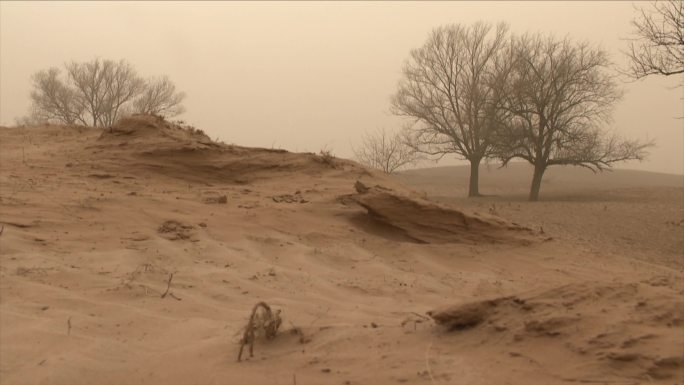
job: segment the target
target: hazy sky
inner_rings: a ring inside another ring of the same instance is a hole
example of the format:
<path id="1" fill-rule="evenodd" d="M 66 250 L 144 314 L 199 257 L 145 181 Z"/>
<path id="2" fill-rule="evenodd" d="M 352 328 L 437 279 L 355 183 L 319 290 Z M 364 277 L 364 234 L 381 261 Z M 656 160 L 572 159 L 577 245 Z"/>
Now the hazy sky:
<path id="1" fill-rule="evenodd" d="M 180 117 L 216 138 L 239 145 L 282 148 L 294 151 L 317 151 L 328 147 L 335 155 L 349 158 L 362 133 L 382 127 L 396 130 L 402 121 L 389 113 L 389 100 L 401 75 L 401 68 L 411 49 L 421 46 L 432 27 L 449 23 L 508 22 L 513 32 L 542 31 L 594 42 L 610 52 L 616 65 L 626 63 L 619 50 L 625 49 L 635 11 L 631 2 L 346 2 L 293 2 L 289 3 L 239 2 L 92 2 L 1 2 L 0 7 L 0 124 L 12 125 L 15 117 L 25 115 L 28 105 L 31 73 L 72 60 L 85 61 L 96 57 L 129 60 L 143 76 L 167 74 L 186 95 L 186 113 Z M 635 83 L 624 83 L 625 97 L 615 108 L 612 129 L 627 137 L 657 141 L 648 162 L 624 164 L 620 167 L 684 174 L 684 120 L 674 118 L 684 115 L 683 89 L 672 88 L 680 79 L 652 77 Z"/>

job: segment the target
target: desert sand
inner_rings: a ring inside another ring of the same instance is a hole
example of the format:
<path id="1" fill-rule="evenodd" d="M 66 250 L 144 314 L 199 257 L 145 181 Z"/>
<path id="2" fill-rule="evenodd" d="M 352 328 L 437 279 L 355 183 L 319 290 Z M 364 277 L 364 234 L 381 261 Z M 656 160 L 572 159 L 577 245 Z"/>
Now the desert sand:
<path id="1" fill-rule="evenodd" d="M 0 367 L 0 384 L 547 384 L 684 384 L 684 178 L 677 176 L 621 171 L 600 179 L 557 169 L 542 187 L 542 202 L 525 202 L 528 175 L 522 170 L 483 172 L 482 192 L 493 196 L 475 199 L 460 198 L 466 186 L 441 169 L 405 172 L 392 179 L 352 162 L 331 157 L 213 143 L 206 135 L 150 117 L 135 117 L 120 122 L 110 129 L 52 126 L 0 129 Z M 253 356 L 237 362 L 240 339 L 253 305 L 262 300 L 281 312 L 282 324 L 274 340 L 257 339 Z"/>

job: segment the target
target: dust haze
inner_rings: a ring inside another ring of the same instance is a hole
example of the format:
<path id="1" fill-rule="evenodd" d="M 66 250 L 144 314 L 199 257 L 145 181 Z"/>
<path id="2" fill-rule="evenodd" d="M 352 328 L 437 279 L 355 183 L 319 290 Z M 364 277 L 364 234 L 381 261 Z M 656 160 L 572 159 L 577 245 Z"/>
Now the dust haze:
<path id="1" fill-rule="evenodd" d="M 3 2 L 0 11 L 0 124 L 8 125 L 27 112 L 31 73 L 73 60 L 86 61 L 96 57 L 127 60 L 143 73 L 168 75 L 188 96 L 183 119 L 205 130 L 212 138 L 243 145 L 316 152 L 326 147 L 339 156 L 350 158 L 363 133 L 380 128 L 396 129 L 402 122 L 389 112 L 388 99 L 394 92 L 409 51 L 420 46 L 431 29 L 441 24 L 506 21 L 516 33 L 543 31 L 600 44 L 617 66 L 626 64 L 620 51 L 625 49 L 632 30 L 630 23 L 637 13 L 630 2 L 504 2 L 362 3 L 269 2 L 143 3 L 80 3 Z M 682 121 L 682 89 L 672 89 L 673 79 L 651 78 L 624 84 L 625 98 L 615 106 L 611 128 L 629 138 L 654 139 L 657 146 L 646 161 L 627 163 L 618 167 L 684 174 L 684 129 Z M 459 162 L 453 157 L 446 157 L 441 165 Z"/>
<path id="2" fill-rule="evenodd" d="M 629 80 L 627 52 L 638 10 L 654 3 L 600 2 L 0 2 L 0 385 L 91 384 L 436 385 L 684 384 L 684 143 L 681 59 L 658 61 L 660 73 Z M 681 2 L 656 2 L 677 8 L 684 19 Z"/>

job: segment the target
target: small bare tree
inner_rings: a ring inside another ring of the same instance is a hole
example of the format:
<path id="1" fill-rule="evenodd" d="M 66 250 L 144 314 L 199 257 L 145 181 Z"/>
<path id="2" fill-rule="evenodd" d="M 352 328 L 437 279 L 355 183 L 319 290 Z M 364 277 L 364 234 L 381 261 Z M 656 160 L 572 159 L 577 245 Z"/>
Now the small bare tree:
<path id="1" fill-rule="evenodd" d="M 130 64 L 123 60 L 118 61 L 95 59 L 89 62 L 81 63 L 73 62 L 67 65 L 70 81 L 76 92 L 81 107 L 89 116 L 93 126 L 109 126 L 121 116 L 122 108 L 125 104 L 132 101 L 143 89 L 144 83 Z"/>
<path id="2" fill-rule="evenodd" d="M 418 152 L 441 157 L 447 154 L 454 154 L 470 162 L 469 197 L 479 196 L 479 165 L 483 159 L 492 156 L 493 115 L 497 110 L 491 106 L 495 91 L 492 82 L 496 68 L 495 59 L 507 44 L 508 27 L 504 24 L 498 24 L 495 29 L 489 24 L 477 23 L 469 27 L 451 25 L 434 29 L 423 46 L 412 51 L 403 69 L 403 77 L 391 102 L 393 113 L 412 118 L 415 124 L 409 142 Z"/>
<path id="3" fill-rule="evenodd" d="M 389 133 L 384 128 L 372 133 L 367 133 L 363 135 L 361 146 L 357 148 L 353 148 L 356 160 L 369 167 L 381 170 L 389 175 L 405 166 L 415 164 L 419 159 L 419 154 L 410 146 L 406 143 L 400 133 Z"/>
<path id="4" fill-rule="evenodd" d="M 622 96 L 613 79 L 606 70 L 610 63 L 605 52 L 586 43 L 574 43 L 568 39 L 560 40 L 539 34 L 520 37 L 515 44 L 515 61 L 513 75 L 502 85 L 508 89 L 502 93 L 501 107 L 507 112 L 506 119 L 497 132 L 497 152 L 504 165 L 514 158 L 524 159 L 534 166 L 534 170 L 529 198 L 532 202 L 538 200 L 542 178 L 547 168 L 556 165 L 568 165 L 585 167 L 597 172 L 609 167 L 616 162 L 635 159 L 640 160 L 646 156 L 645 149 L 652 144 L 622 140 L 615 135 L 610 136 L 600 129 L 600 124 L 610 121 L 613 104 Z"/>
<path id="5" fill-rule="evenodd" d="M 635 31 L 635 38 L 630 44 L 626 54 L 630 60 L 630 68 L 625 72 L 636 80 L 651 75 L 659 75 L 670 76 L 684 73 L 684 1 L 678 0 L 653 2 L 649 10 L 642 8 L 638 10 L 639 14 L 638 18 L 632 21 Z"/>
<path id="6" fill-rule="evenodd" d="M 142 92 L 135 101 L 133 108 L 136 113 L 151 114 L 167 117 L 171 117 L 176 116 L 184 112 L 184 108 L 181 104 L 185 97 L 185 93 L 181 92 L 177 92 L 175 86 L 167 76 L 148 79 Z"/>

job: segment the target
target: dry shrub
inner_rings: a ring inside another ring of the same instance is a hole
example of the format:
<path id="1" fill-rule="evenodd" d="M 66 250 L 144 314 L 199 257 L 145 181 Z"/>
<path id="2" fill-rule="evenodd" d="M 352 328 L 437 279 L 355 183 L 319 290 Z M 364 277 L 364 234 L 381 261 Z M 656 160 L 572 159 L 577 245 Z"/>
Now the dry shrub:
<path id="1" fill-rule="evenodd" d="M 323 164 L 331 167 L 334 168 L 336 167 L 335 157 L 332 153 L 332 151 L 326 148 L 324 148 L 319 151 L 319 153 L 316 157 L 317 160 Z"/>

